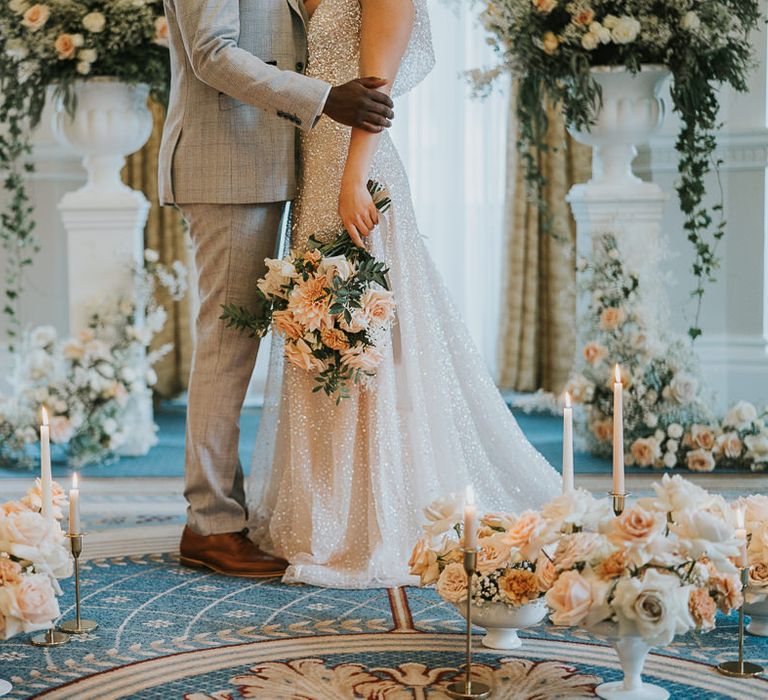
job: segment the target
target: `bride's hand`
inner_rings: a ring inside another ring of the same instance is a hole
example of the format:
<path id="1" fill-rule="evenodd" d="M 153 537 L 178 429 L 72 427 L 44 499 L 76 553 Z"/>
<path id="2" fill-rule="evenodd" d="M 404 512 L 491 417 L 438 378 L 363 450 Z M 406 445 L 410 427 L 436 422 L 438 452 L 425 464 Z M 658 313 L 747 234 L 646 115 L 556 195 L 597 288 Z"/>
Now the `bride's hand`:
<path id="1" fill-rule="evenodd" d="M 364 182 L 343 180 L 339 201 L 339 213 L 343 224 L 356 246 L 363 248 L 364 244 L 362 238 L 369 235 L 373 229 L 379 222 L 379 213 Z"/>

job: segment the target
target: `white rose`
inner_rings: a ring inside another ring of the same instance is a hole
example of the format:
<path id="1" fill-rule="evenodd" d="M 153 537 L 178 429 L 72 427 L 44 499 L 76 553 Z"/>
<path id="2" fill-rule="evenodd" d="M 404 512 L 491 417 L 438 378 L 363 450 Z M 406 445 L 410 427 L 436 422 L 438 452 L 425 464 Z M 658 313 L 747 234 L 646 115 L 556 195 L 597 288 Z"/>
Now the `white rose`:
<path id="1" fill-rule="evenodd" d="M 82 21 L 83 27 L 88 31 L 94 33 L 99 33 L 104 30 L 106 22 L 105 16 L 99 12 L 92 12 L 84 16 Z"/>
<path id="2" fill-rule="evenodd" d="M 147 386 L 154 386 L 157 382 L 159 380 L 156 372 L 152 367 L 146 371 L 145 375 L 145 379 Z"/>
<path id="3" fill-rule="evenodd" d="M 6 42 L 6 54 L 12 58 L 18 60 L 23 60 L 28 56 L 29 52 L 27 46 L 22 40 L 16 39 L 11 39 Z"/>
<path id="4" fill-rule="evenodd" d="M 102 430 L 106 435 L 111 436 L 117 432 L 118 426 L 116 421 L 112 418 L 108 418 L 103 421 L 102 426 Z"/>
<path id="5" fill-rule="evenodd" d="M 603 25 L 609 29 L 616 27 L 619 22 L 619 18 L 611 14 L 607 14 L 603 21 Z"/>
<path id="6" fill-rule="evenodd" d="M 652 486 L 656 495 L 655 499 L 650 499 L 646 502 L 655 510 L 675 514 L 688 510 L 704 510 L 712 504 L 714 498 L 705 489 L 679 475 L 670 476 L 665 474 L 660 483 L 656 482 Z"/>
<path id="7" fill-rule="evenodd" d="M 153 249 L 147 248 L 144 252 L 144 258 L 146 262 L 153 263 L 157 263 L 160 258 L 159 253 Z"/>
<path id="8" fill-rule="evenodd" d="M 541 511 L 542 516 L 551 528 L 557 532 L 561 531 L 563 527 L 571 525 L 584 528 L 588 530 L 595 530 L 600 523 L 613 517 L 612 509 L 607 499 L 596 499 L 590 492 L 583 489 L 574 489 L 559 496 L 544 506 Z"/>
<path id="9" fill-rule="evenodd" d="M 679 443 L 677 440 L 669 439 L 666 443 L 666 449 L 670 452 L 676 453 L 679 448 Z"/>
<path id="10" fill-rule="evenodd" d="M 675 451 L 671 451 L 665 453 L 663 458 L 664 466 L 671 469 L 675 467 L 677 463 L 677 457 Z"/>
<path id="11" fill-rule="evenodd" d="M 598 36 L 590 32 L 586 32 L 582 37 L 581 40 L 581 45 L 585 50 L 590 51 L 596 49 L 599 44 L 599 40 Z"/>
<path id="12" fill-rule="evenodd" d="M 78 60 L 89 63 L 94 63 L 97 58 L 97 53 L 95 49 L 83 49 L 78 52 Z"/>
<path id="13" fill-rule="evenodd" d="M 647 413 L 644 417 L 644 421 L 647 427 L 652 428 L 656 428 L 658 424 L 658 415 L 651 413 Z"/>
<path id="14" fill-rule="evenodd" d="M 352 266 L 346 256 L 340 255 L 339 256 L 327 257 L 323 258 L 319 264 L 318 271 L 321 274 L 327 275 L 330 281 L 335 275 L 339 276 L 342 280 L 347 280 L 352 273 Z"/>
<path id="15" fill-rule="evenodd" d="M 424 514 L 430 524 L 423 526 L 425 531 L 433 537 L 438 536 L 446 532 L 462 521 L 463 517 L 463 499 L 461 495 L 455 494 L 451 494 L 447 496 L 434 501 L 424 509 Z"/>
<path id="16" fill-rule="evenodd" d="M 69 418 L 62 416 L 55 416 L 51 419 L 50 428 L 50 437 L 53 442 L 57 444 L 65 444 L 69 442 L 74 435 L 74 429 Z"/>
<path id="17" fill-rule="evenodd" d="M 683 426 L 677 423 L 673 423 L 668 426 L 667 433 L 672 439 L 679 440 L 683 436 L 684 432 Z"/>
<path id="18" fill-rule="evenodd" d="M 79 61 L 76 66 L 76 70 L 79 74 L 84 75 L 88 75 L 91 70 L 91 63 L 84 61 Z"/>
<path id="19" fill-rule="evenodd" d="M 8 6 L 11 11 L 17 14 L 23 14 L 29 7 L 29 3 L 25 0 L 10 0 Z"/>
<path id="20" fill-rule="evenodd" d="M 735 529 L 722 518 L 704 510 L 695 509 L 678 512 L 675 517 L 675 522 L 669 525 L 670 529 L 680 540 L 679 544 L 691 559 L 698 559 L 705 555 L 720 572 L 731 573 L 737 571 L 729 559 L 738 555 L 740 547 L 739 543 L 735 536 Z"/>
<path id="21" fill-rule="evenodd" d="M 757 411 L 754 405 L 746 401 L 741 401 L 734 405 L 726 415 L 724 420 L 724 424 L 740 430 L 748 429 L 757 418 Z"/>
<path id="22" fill-rule="evenodd" d="M 611 30 L 604 26 L 599 29 L 597 35 L 599 40 L 601 44 L 607 44 L 611 42 L 612 37 Z"/>
<path id="23" fill-rule="evenodd" d="M 640 29 L 640 23 L 636 19 L 629 17 L 621 17 L 611 31 L 613 41 L 618 44 L 627 44 L 633 42 L 638 36 Z"/>
<path id="24" fill-rule="evenodd" d="M 762 434 L 756 435 L 749 435 L 744 438 L 744 443 L 748 450 L 746 454 L 747 458 L 753 460 L 758 463 L 768 462 L 768 435 Z"/>
<path id="25" fill-rule="evenodd" d="M 55 343 L 57 340 L 57 332 L 54 327 L 47 325 L 45 326 L 40 326 L 31 331 L 30 336 L 30 340 L 34 346 L 44 348 Z"/>
<path id="26" fill-rule="evenodd" d="M 691 402 L 695 398 L 698 387 L 698 380 L 694 377 L 688 374 L 680 372 L 674 376 L 669 386 L 670 391 L 672 398 L 680 404 L 686 404 Z"/>
<path id="27" fill-rule="evenodd" d="M 660 573 L 657 569 L 648 569 L 642 579 L 635 577 L 626 577 L 619 579 L 614 592 L 613 605 L 619 624 L 619 632 L 623 635 L 638 633 L 649 646 L 669 646 L 676 635 L 687 633 L 694 625 L 688 608 L 690 590 L 690 586 L 682 586 L 678 577 L 673 574 Z"/>
<path id="28" fill-rule="evenodd" d="M 685 30 L 693 32 L 697 31 L 700 27 L 701 21 L 697 13 L 693 11 L 688 11 L 680 20 L 681 27 Z"/>

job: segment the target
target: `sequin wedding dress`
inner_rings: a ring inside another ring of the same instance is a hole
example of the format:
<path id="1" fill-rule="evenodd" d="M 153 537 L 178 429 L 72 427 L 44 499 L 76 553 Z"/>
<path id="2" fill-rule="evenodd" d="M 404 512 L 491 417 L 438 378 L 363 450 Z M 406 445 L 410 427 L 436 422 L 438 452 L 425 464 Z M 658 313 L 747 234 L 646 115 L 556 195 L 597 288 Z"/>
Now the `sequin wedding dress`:
<path id="1" fill-rule="evenodd" d="M 389 135 L 383 135 L 369 175 L 389 189 L 393 205 L 368 240 L 372 253 L 390 267 L 389 279 L 398 307 L 392 342 L 371 386 L 353 388 L 351 397 L 336 405 L 333 399 L 313 392 L 313 375 L 284 362 L 279 341 L 274 343 L 266 397 L 249 484 L 253 537 L 261 546 L 291 562 L 284 580 L 338 588 L 365 588 L 413 584 L 406 565 L 413 545 L 421 533 L 424 506 L 436 498 L 473 484 L 480 509 L 518 511 L 538 505 L 557 494 L 561 478 L 525 438 L 498 392 L 429 255 L 417 229 L 406 175 Z M 337 205 L 350 131 L 325 117 L 302 140 L 302 173 L 290 247 L 301 251 L 310 235 L 339 227 Z M 360 9 L 358 0 L 323 0 L 310 21 L 308 74 L 338 85 L 358 76 Z M 392 93 L 402 94 L 421 80 L 433 64 L 426 0 L 415 0 L 415 26 Z"/>

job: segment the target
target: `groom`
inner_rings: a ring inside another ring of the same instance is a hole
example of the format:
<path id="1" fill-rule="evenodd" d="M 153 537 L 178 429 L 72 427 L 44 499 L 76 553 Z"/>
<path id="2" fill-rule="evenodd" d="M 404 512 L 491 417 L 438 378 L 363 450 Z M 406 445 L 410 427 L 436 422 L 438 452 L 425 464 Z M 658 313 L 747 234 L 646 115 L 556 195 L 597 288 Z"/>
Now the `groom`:
<path id="1" fill-rule="evenodd" d="M 287 563 L 261 552 L 245 535 L 247 517 L 243 474 L 238 455 L 239 417 L 258 351 L 258 342 L 226 327 L 218 320 L 224 303 L 253 307 L 256 301 L 256 280 L 264 274 L 264 258 L 273 256 L 286 202 L 295 196 L 297 161 L 297 130 L 311 130 L 322 113 L 343 124 L 377 132 L 391 125 L 392 102 L 376 89 L 386 82 L 375 78 L 358 79 L 337 87 L 302 75 L 307 59 L 306 32 L 307 18 L 302 0 L 164 0 L 169 30 L 172 75 L 170 101 L 160 153 L 159 187 L 162 204 L 177 204 L 189 226 L 199 280 L 200 309 L 196 322 L 196 341 L 189 387 L 186 445 L 186 494 L 189 518 L 180 544 L 181 563 L 230 575 L 260 577 L 281 575 Z"/>

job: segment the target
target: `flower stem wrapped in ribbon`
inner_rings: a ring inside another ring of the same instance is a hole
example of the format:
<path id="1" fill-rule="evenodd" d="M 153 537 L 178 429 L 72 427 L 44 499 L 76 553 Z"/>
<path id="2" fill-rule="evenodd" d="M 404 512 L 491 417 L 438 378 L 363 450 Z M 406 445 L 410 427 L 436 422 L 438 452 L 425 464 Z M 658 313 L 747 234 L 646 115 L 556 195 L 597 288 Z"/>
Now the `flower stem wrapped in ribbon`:
<path id="1" fill-rule="evenodd" d="M 251 337 L 263 337 L 271 328 L 285 339 L 285 359 L 299 368 L 316 374 L 314 391 L 336 397 L 337 403 L 350 396 L 349 385 L 373 376 L 383 357 L 383 347 L 388 338 L 395 311 L 395 303 L 386 278 L 388 268 L 366 250 L 355 245 L 345 230 L 341 229 L 330 242 L 324 243 L 314 236 L 309 239 L 308 250 L 302 253 L 294 252 L 282 259 L 265 259 L 269 272 L 258 281 L 258 304 L 254 310 L 232 304 L 224 305 L 221 319 L 230 327 L 249 333 Z M 368 189 L 378 210 L 385 213 L 391 204 L 386 188 L 370 180 Z"/>

